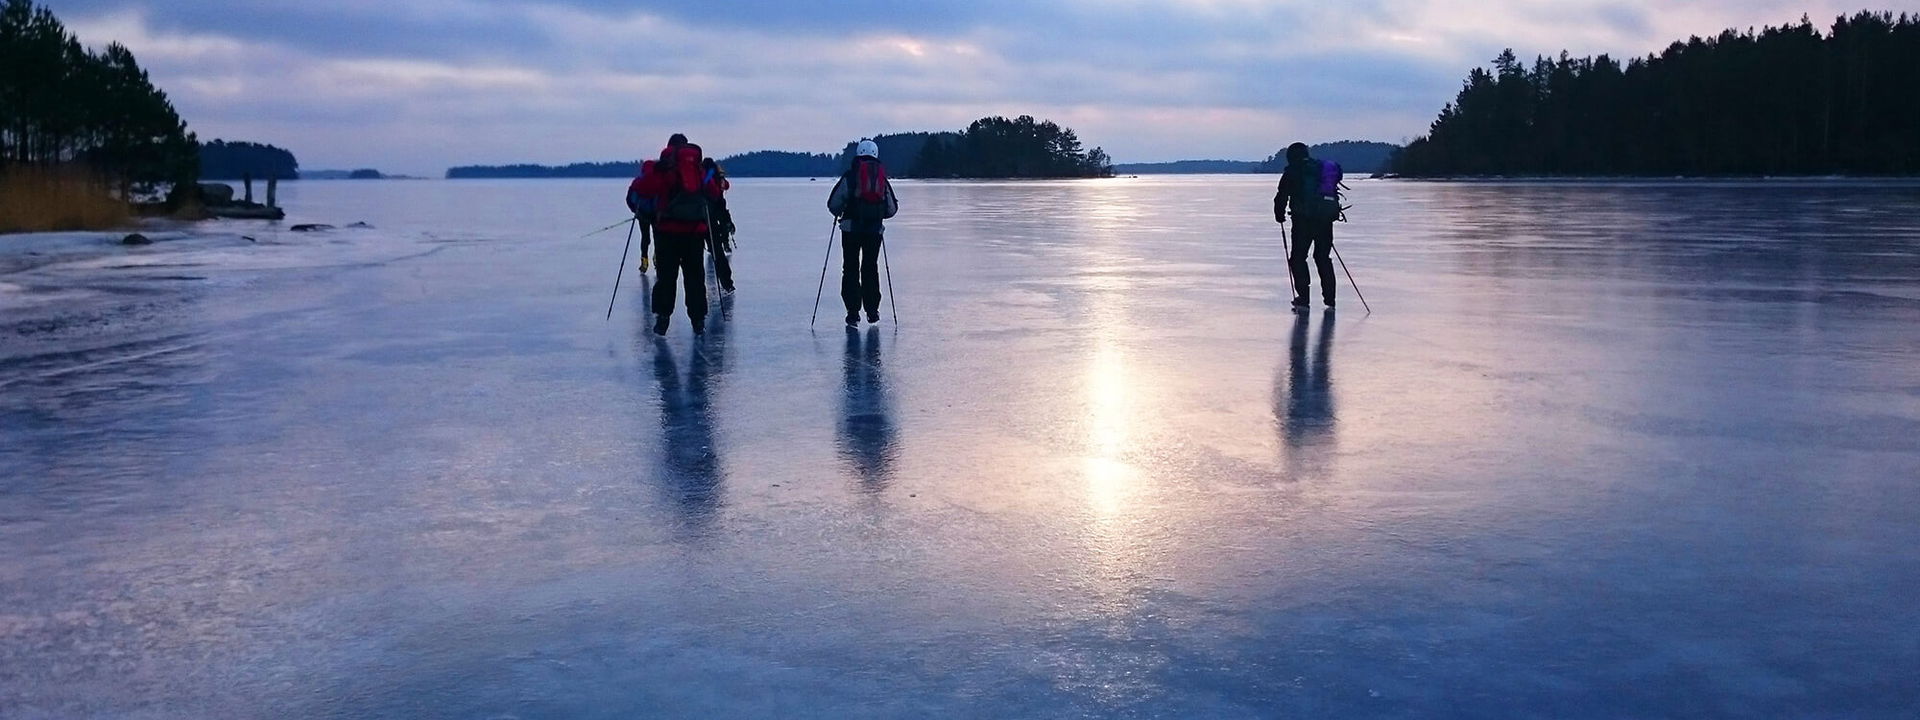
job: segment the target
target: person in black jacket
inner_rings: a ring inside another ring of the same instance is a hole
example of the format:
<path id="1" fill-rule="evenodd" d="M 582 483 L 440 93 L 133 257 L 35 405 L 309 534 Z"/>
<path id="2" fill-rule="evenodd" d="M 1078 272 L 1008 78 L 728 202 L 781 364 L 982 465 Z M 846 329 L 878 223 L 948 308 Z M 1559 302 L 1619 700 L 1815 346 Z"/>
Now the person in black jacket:
<path id="1" fill-rule="evenodd" d="M 707 182 L 718 186 L 723 194 L 711 201 L 710 246 L 709 251 L 713 261 L 714 270 L 723 295 L 731 295 L 735 290 L 731 262 L 731 254 L 734 244 L 735 227 L 724 193 L 731 188 L 725 172 L 712 158 L 705 158 L 703 164 Z"/>
<path id="2" fill-rule="evenodd" d="M 1295 142 L 1286 149 L 1288 164 L 1283 173 L 1274 201 L 1275 222 L 1284 223 L 1291 202 L 1294 231 L 1288 256 L 1289 271 L 1293 279 L 1295 294 L 1292 304 L 1295 309 L 1308 308 L 1311 286 L 1306 260 L 1309 249 L 1321 281 L 1324 305 L 1329 308 L 1335 307 L 1335 277 L 1331 253 L 1333 245 L 1333 225 L 1340 213 L 1338 197 L 1321 193 L 1322 162 L 1311 157 L 1307 145 Z"/>

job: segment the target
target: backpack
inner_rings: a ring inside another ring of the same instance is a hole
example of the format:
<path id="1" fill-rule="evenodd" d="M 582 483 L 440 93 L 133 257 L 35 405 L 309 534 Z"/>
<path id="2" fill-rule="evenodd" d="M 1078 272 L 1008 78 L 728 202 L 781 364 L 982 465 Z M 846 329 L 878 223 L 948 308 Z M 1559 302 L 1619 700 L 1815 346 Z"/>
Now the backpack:
<path id="1" fill-rule="evenodd" d="M 1318 192 L 1323 197 L 1331 197 L 1337 200 L 1341 194 L 1340 189 L 1343 179 L 1343 170 L 1338 163 L 1328 160 L 1320 160 L 1321 170 L 1318 182 Z"/>
<path id="2" fill-rule="evenodd" d="M 859 220 L 883 220 L 886 214 L 887 198 L 887 180 L 884 167 L 876 160 L 856 160 L 847 177 L 849 184 L 849 200 L 844 217 Z"/>
<path id="3" fill-rule="evenodd" d="M 659 218 L 666 221 L 694 223 L 705 223 L 710 216 L 709 201 L 705 193 L 707 180 L 700 163 L 702 153 L 698 146 L 690 144 L 676 148 L 667 148 L 655 168 L 661 175 L 667 189 L 657 210 Z"/>
<path id="4" fill-rule="evenodd" d="M 640 191 L 649 177 L 656 174 L 655 168 L 656 162 L 651 160 L 643 163 L 640 173 L 633 186 L 629 189 L 628 202 L 630 208 L 641 221 L 650 224 L 656 220 L 657 198 Z"/>
<path id="5" fill-rule="evenodd" d="M 1341 203 L 1341 187 L 1344 176 L 1342 167 L 1332 160 L 1310 160 L 1318 165 L 1318 171 L 1302 178 L 1299 195 L 1295 199 L 1295 214 L 1307 219 L 1330 222 L 1344 219 Z"/>

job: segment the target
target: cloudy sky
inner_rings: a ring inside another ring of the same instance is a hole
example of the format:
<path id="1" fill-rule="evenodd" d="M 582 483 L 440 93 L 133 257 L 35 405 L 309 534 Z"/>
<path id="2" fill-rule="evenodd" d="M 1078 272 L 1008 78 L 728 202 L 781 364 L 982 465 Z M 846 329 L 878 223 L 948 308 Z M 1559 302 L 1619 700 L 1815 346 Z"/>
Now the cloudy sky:
<path id="1" fill-rule="evenodd" d="M 982 115 L 1026 113 L 1061 121 L 1121 161 L 1262 157 L 1292 140 L 1367 139 L 1401 141 L 1421 133 L 1469 69 L 1510 46 L 1522 54 L 1645 54 L 1687 35 L 1791 21 L 1806 13 L 1822 24 L 1863 0 L 965 0 L 669 0 L 43 0 L 90 46 L 120 41 L 132 49 L 201 137 L 266 141 L 293 149 L 308 169 L 363 167 L 435 176 L 451 164 L 621 159 L 653 153 L 671 131 L 685 131 L 715 155 L 764 148 L 827 152 L 864 133 L 957 128 Z M 1920 11 L 1920 0 L 1879 0 L 1878 8 Z"/>

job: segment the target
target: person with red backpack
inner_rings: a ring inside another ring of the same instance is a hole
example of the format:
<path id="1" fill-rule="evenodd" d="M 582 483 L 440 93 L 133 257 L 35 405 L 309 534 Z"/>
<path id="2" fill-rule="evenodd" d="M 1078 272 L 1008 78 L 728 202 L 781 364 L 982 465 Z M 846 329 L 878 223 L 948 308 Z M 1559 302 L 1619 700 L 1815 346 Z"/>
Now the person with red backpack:
<path id="1" fill-rule="evenodd" d="M 675 133 L 655 163 L 652 174 L 640 178 L 641 193 L 654 199 L 655 225 L 657 232 L 656 265 L 657 280 L 653 289 L 654 333 L 665 336 L 674 307 L 676 275 L 683 277 L 687 312 L 695 335 L 704 334 L 707 309 L 706 285 L 703 250 L 709 241 L 713 203 L 724 198 L 721 186 L 711 181 L 702 167 L 703 153 L 698 145 L 690 143 L 684 135 Z"/>
<path id="2" fill-rule="evenodd" d="M 630 184 L 626 198 L 626 203 L 632 213 L 639 228 L 642 246 L 638 269 L 642 274 L 649 270 L 649 247 L 651 243 L 652 227 L 656 219 L 656 207 L 655 198 L 646 191 L 644 186 L 647 176 L 652 174 L 657 161 L 647 160 L 642 163 L 638 174 Z"/>
<path id="3" fill-rule="evenodd" d="M 1286 149 L 1288 164 L 1283 173 L 1274 201 L 1275 221 L 1284 224 L 1288 207 L 1291 202 L 1294 232 L 1288 258 L 1289 271 L 1293 279 L 1295 295 L 1291 305 L 1297 310 L 1305 310 L 1309 305 L 1311 281 L 1305 262 L 1310 249 L 1321 281 L 1324 305 L 1330 309 L 1335 307 L 1335 279 L 1331 255 L 1333 244 L 1333 224 L 1341 216 L 1340 185 L 1344 173 L 1337 163 L 1313 159 L 1306 144 L 1295 142 Z"/>
<path id="4" fill-rule="evenodd" d="M 847 310 L 846 324 L 850 327 L 858 327 L 860 310 L 864 307 L 869 323 L 879 322 L 878 308 L 882 297 L 880 287 L 879 256 L 884 238 L 884 220 L 894 217 L 898 210 L 898 202 L 878 156 L 878 145 L 869 139 L 858 143 L 855 160 L 831 190 L 827 205 L 834 216 L 840 219 L 843 247 L 843 267 L 841 295 Z"/>

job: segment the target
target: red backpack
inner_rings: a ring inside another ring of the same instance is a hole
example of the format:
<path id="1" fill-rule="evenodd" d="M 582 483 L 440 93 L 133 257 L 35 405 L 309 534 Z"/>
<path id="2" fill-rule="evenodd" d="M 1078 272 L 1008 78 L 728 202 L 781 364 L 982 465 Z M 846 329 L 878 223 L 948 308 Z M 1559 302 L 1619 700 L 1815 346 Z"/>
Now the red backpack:
<path id="1" fill-rule="evenodd" d="M 654 167 L 666 189 L 657 211 L 661 220 L 694 223 L 703 223 L 707 221 L 710 211 L 705 189 L 704 173 L 701 166 L 702 152 L 698 145 L 689 144 L 665 149 Z"/>
<path id="2" fill-rule="evenodd" d="M 848 178 L 852 181 L 849 206 L 846 211 L 846 217 L 864 220 L 875 220 L 884 219 L 886 212 L 887 177 L 884 167 L 877 160 L 863 159 L 856 160 Z"/>

